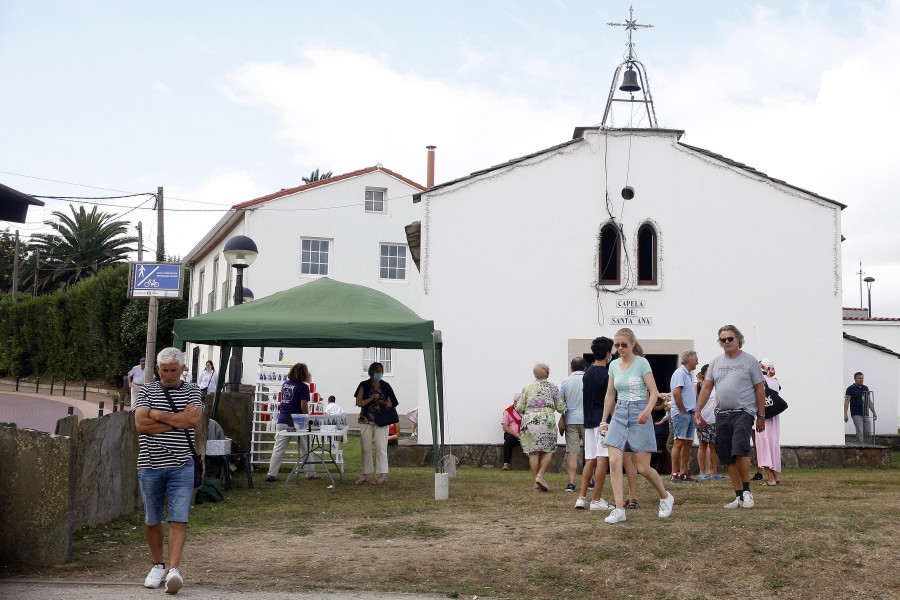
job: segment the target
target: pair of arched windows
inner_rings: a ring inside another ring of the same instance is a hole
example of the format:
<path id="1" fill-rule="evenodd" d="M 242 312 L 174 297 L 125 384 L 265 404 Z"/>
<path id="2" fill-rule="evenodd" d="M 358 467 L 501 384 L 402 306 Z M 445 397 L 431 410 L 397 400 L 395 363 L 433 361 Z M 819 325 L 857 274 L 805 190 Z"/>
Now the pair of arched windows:
<path id="1" fill-rule="evenodd" d="M 618 224 L 608 223 L 601 228 L 599 246 L 599 283 L 605 285 L 622 285 L 622 236 Z M 645 223 L 640 226 L 637 235 L 637 284 L 647 286 L 658 285 L 658 253 L 657 232 L 651 223 Z"/>

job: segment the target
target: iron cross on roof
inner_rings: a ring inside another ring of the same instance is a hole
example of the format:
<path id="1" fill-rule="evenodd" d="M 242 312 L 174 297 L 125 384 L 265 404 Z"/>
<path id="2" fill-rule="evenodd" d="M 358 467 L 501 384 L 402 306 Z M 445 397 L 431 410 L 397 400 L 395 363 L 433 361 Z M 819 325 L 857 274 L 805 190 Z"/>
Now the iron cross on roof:
<path id="1" fill-rule="evenodd" d="M 627 45 L 628 49 L 627 61 L 633 61 L 634 59 L 632 36 L 632 31 L 633 31 L 639 28 L 653 28 L 654 25 L 637 24 L 635 19 L 633 19 L 633 6 L 629 6 L 629 19 L 627 19 L 625 23 L 612 23 L 614 22 L 607 23 L 607 25 L 617 27 L 623 27 L 626 29 L 628 36 L 628 41 Z"/>

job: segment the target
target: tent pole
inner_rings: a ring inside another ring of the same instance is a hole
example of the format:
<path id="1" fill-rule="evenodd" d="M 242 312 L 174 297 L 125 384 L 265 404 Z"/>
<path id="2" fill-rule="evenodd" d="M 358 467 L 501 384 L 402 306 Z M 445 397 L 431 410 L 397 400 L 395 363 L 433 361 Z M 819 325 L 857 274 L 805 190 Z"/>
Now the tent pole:
<path id="1" fill-rule="evenodd" d="M 212 408 L 210 412 L 210 419 L 215 419 L 218 405 L 225 382 L 226 376 L 226 370 L 230 354 L 230 346 L 220 346 L 220 366 L 218 374 L 218 379 L 214 398 Z"/>
<path id="2" fill-rule="evenodd" d="M 435 473 L 440 473 L 440 451 L 438 443 L 438 419 L 436 401 L 436 383 L 435 360 L 435 351 L 433 346 L 430 348 L 423 346 L 423 351 L 426 373 L 426 380 L 429 403 L 429 410 L 432 433 L 432 439 L 434 462 Z"/>

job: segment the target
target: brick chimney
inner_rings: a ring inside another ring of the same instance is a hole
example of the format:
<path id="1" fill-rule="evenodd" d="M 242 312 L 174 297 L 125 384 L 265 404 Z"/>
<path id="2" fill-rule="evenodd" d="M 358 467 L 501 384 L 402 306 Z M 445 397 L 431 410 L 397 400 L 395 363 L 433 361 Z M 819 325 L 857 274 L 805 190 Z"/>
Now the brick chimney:
<path id="1" fill-rule="evenodd" d="M 430 145 L 426 147 L 428 151 L 427 160 L 427 170 L 426 187 L 430 188 L 434 186 L 435 153 L 436 146 Z"/>

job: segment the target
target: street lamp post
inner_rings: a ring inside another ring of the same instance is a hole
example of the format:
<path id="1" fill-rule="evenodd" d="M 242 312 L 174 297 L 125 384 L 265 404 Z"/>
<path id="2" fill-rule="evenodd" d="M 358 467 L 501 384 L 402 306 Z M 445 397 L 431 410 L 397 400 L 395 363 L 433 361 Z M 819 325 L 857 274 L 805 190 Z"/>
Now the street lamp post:
<path id="1" fill-rule="evenodd" d="M 229 239 L 225 245 L 223 253 L 229 266 L 237 269 L 234 297 L 234 306 L 242 304 L 245 297 L 245 289 L 243 285 L 243 270 L 253 264 L 258 254 L 257 246 L 251 238 L 239 234 Z M 242 362 L 243 346 L 233 346 L 232 355 L 229 361 L 229 392 L 239 392 L 242 373 Z M 252 299 L 252 291 L 248 299 Z"/>
<path id="2" fill-rule="evenodd" d="M 872 317 L 871 304 L 871 293 L 872 285 L 875 280 L 873 277 L 869 276 L 864 278 L 868 289 L 868 317 L 870 318 Z"/>

